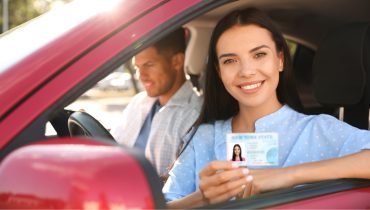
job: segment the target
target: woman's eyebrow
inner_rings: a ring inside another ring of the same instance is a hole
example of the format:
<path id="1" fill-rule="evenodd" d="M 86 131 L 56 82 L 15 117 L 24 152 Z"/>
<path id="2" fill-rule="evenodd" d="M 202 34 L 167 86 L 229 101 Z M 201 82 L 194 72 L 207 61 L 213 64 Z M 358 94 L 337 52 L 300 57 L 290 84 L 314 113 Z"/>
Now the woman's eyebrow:
<path id="1" fill-rule="evenodd" d="M 220 59 L 224 57 L 229 57 L 236 56 L 236 54 L 234 53 L 225 53 L 227 54 L 223 54 L 218 57 L 218 59 Z"/>
<path id="2" fill-rule="evenodd" d="M 269 46 L 265 45 L 262 45 L 258 46 L 250 50 L 249 52 L 252 53 L 262 48 L 266 48 L 271 49 Z M 220 59 L 224 57 L 229 57 L 236 56 L 236 54 L 234 53 L 225 53 L 227 54 L 223 54 L 218 57 L 218 59 Z"/>
<path id="3" fill-rule="evenodd" d="M 259 46 L 254 48 L 249 51 L 251 53 L 258 50 L 262 48 L 266 48 L 271 49 L 269 46 L 265 45 L 261 45 Z"/>

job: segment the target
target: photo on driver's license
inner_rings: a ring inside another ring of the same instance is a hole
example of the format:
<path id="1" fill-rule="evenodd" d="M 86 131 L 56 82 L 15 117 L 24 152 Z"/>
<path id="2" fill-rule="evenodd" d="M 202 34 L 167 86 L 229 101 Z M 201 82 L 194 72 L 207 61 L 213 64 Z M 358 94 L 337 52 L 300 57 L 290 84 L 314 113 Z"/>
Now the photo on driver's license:
<path id="1" fill-rule="evenodd" d="M 233 136 L 232 135 L 228 135 L 227 138 L 227 160 L 233 161 L 234 163 L 240 166 L 246 166 L 247 164 L 247 160 L 245 156 L 245 140 L 243 140 L 239 138 L 233 138 Z"/>
<path id="2" fill-rule="evenodd" d="M 227 136 L 227 159 L 234 162 L 240 166 L 266 167 L 267 166 L 275 166 L 279 165 L 279 158 L 278 143 L 279 141 L 277 133 L 228 133 Z"/>

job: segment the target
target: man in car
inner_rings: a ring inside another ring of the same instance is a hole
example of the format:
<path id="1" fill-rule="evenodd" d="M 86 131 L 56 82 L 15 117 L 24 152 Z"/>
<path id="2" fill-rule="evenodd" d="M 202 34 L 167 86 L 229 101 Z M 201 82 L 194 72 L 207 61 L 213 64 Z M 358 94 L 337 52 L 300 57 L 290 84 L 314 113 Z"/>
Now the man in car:
<path id="1" fill-rule="evenodd" d="M 161 177 L 166 177 L 168 169 L 175 159 L 180 148 L 184 143 L 185 136 L 189 129 L 198 117 L 202 101 L 201 97 L 196 94 L 190 81 L 186 80 L 184 68 L 185 45 L 185 36 L 184 29 L 180 28 L 161 40 L 137 54 L 134 58 L 134 63 L 140 74 L 140 79 L 146 91 L 136 95 L 124 110 L 122 119 L 120 125 L 111 131 L 117 142 L 136 148 L 144 152 L 146 156 L 152 163 Z"/>

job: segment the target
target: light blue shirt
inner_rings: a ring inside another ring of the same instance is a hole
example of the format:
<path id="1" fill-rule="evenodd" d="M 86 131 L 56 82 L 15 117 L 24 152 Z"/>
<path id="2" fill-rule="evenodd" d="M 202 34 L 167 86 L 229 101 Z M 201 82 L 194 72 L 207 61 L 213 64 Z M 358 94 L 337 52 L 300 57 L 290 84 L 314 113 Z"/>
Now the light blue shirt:
<path id="1" fill-rule="evenodd" d="M 177 156 L 177 153 L 180 147 L 183 143 L 183 138 L 184 136 L 195 121 L 199 115 L 200 109 L 202 104 L 203 98 L 199 96 L 193 91 L 191 82 L 187 80 L 181 87 L 169 100 L 154 116 L 151 123 L 150 130 L 145 149 L 145 157 L 153 164 L 159 176 L 167 175 L 168 170 L 167 168 L 172 165 Z M 157 98 L 158 97 L 149 97 L 145 91 L 138 94 L 132 99 L 123 112 L 122 120 L 110 131 L 117 142 L 125 145 L 130 148 L 134 147 L 136 141 L 144 121 Z"/>
<path id="2" fill-rule="evenodd" d="M 297 112 L 286 105 L 277 111 L 271 114 L 257 120 L 255 124 L 256 133 L 265 132 L 277 132 L 279 137 L 279 163 L 277 167 L 285 167 L 310 162 L 317 161 L 339 157 L 358 152 L 364 149 L 370 149 L 370 131 L 357 129 L 329 115 L 305 115 Z M 198 189 L 199 185 L 198 173 L 211 161 L 216 160 L 227 160 L 226 153 L 226 134 L 232 133 L 231 118 L 225 121 L 217 121 L 213 124 L 204 124 L 200 126 L 186 149 L 176 162 L 164 187 L 163 192 L 167 201 L 175 200 L 190 194 Z"/>

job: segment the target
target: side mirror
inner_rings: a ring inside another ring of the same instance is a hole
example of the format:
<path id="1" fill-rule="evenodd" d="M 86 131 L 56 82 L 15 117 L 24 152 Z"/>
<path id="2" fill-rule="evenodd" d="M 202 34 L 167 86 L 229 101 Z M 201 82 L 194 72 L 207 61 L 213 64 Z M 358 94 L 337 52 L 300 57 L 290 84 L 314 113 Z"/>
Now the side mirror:
<path id="1" fill-rule="evenodd" d="M 24 146 L 10 153 L 0 164 L 0 209 L 143 209 L 166 208 L 159 179 L 153 167 L 143 156 L 116 144 L 107 143 L 79 138 L 68 139 L 48 140 L 36 144 Z"/>

